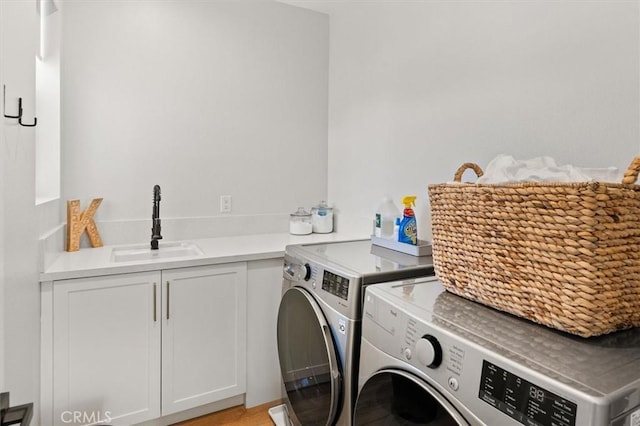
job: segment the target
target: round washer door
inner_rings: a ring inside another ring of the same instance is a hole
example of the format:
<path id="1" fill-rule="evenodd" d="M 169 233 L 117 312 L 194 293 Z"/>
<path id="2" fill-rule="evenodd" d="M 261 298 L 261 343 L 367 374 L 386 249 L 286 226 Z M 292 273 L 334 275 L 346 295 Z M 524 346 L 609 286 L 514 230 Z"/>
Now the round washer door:
<path id="1" fill-rule="evenodd" d="M 318 304 L 306 290 L 298 287 L 292 287 L 284 293 L 279 308 L 277 326 L 277 339 L 279 360 L 285 389 L 290 407 L 298 421 L 303 425 L 329 425 L 333 423 L 337 415 L 341 389 L 341 376 L 336 355 L 335 347 L 329 326 Z"/>
<path id="2" fill-rule="evenodd" d="M 392 370 L 388 369 L 378 371 L 367 380 L 358 395 L 354 415 L 354 425 L 426 425 L 449 426 L 464 426 L 469 425 L 456 409 L 430 385 L 410 374 L 400 370 Z"/>

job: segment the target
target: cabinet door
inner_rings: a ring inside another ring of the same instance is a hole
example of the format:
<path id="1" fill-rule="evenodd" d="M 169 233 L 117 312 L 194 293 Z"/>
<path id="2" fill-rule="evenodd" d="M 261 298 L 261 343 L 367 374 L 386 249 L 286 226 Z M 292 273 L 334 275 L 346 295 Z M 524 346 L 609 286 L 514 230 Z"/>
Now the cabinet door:
<path id="1" fill-rule="evenodd" d="M 151 272 L 55 282 L 53 291 L 54 407 L 54 425 L 102 423 L 116 425 L 129 425 L 160 416 L 160 340 L 161 336 L 160 305 L 160 272 Z"/>
<path id="2" fill-rule="evenodd" d="M 230 264 L 163 271 L 163 283 L 162 390 L 162 414 L 165 415 L 242 394 L 246 388 L 246 302 L 247 280 L 246 263 Z"/>

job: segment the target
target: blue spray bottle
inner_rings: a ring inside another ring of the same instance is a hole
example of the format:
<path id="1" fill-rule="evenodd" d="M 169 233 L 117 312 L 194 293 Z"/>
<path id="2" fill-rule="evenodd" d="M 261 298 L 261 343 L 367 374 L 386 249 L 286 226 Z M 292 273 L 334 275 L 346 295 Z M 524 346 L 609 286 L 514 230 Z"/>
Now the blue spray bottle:
<path id="1" fill-rule="evenodd" d="M 412 208 L 415 204 L 416 196 L 406 196 L 401 200 L 405 207 L 404 206 L 402 222 L 400 222 L 398 236 L 398 241 L 409 244 L 417 245 L 417 224 L 414 212 Z"/>

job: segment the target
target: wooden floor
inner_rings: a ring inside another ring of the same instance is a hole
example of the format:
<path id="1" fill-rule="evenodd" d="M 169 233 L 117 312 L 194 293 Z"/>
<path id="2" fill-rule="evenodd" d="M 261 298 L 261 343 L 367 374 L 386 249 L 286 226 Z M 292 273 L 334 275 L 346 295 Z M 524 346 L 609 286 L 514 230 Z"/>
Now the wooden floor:
<path id="1" fill-rule="evenodd" d="M 172 426 L 210 426 L 219 425 L 242 426 L 274 426 L 267 409 L 280 404 L 280 400 L 247 409 L 243 406 L 234 407 L 211 414 L 178 423 Z"/>

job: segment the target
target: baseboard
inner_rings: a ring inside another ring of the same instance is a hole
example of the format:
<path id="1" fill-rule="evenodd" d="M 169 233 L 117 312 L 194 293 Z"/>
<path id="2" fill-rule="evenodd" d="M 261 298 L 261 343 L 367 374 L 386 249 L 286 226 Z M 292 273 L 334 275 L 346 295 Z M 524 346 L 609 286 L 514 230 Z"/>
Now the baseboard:
<path id="1" fill-rule="evenodd" d="M 223 400 L 197 407 L 177 413 L 144 422 L 137 425 L 140 426 L 166 426 L 206 415 L 244 404 L 244 394 L 228 398 Z"/>

